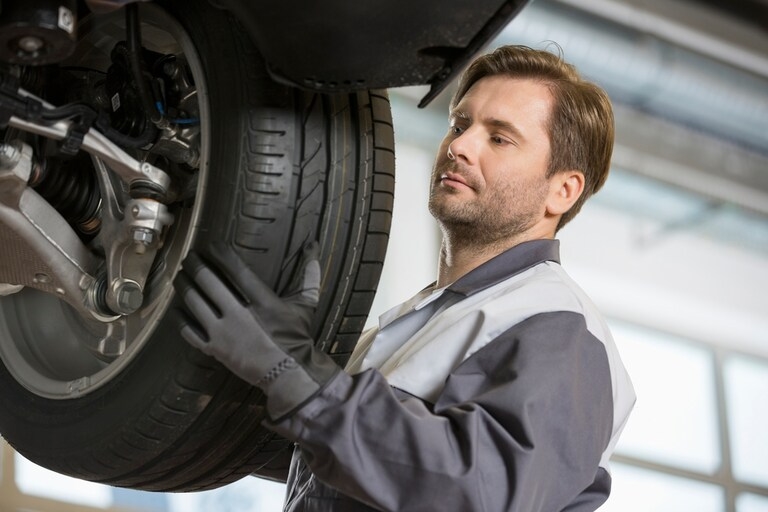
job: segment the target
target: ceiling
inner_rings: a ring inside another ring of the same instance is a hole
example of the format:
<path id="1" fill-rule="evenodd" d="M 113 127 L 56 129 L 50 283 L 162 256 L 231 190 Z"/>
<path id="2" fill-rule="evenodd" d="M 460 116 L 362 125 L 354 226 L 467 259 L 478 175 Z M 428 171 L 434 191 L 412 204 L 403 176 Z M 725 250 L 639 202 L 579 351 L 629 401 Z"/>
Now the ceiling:
<path id="1" fill-rule="evenodd" d="M 721 0 L 696 0 L 694 2 L 719 11 L 728 16 L 736 18 L 747 24 L 755 27 L 764 31 L 768 31 L 768 0 L 732 0 L 728 2 L 724 2 Z"/>

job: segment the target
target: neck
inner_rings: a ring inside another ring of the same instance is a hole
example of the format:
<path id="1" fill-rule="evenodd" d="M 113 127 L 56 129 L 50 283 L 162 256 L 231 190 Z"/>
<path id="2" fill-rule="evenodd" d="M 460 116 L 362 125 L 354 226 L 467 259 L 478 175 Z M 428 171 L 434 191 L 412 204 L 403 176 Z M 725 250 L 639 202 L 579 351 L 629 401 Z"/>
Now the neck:
<path id="1" fill-rule="evenodd" d="M 441 247 L 436 288 L 441 288 L 449 285 L 479 266 L 505 251 L 523 242 L 536 239 L 550 239 L 554 237 L 554 233 L 540 233 L 536 236 L 532 233 L 526 233 L 501 241 L 480 245 L 476 243 L 468 243 L 456 239 L 444 231 L 444 236 Z"/>

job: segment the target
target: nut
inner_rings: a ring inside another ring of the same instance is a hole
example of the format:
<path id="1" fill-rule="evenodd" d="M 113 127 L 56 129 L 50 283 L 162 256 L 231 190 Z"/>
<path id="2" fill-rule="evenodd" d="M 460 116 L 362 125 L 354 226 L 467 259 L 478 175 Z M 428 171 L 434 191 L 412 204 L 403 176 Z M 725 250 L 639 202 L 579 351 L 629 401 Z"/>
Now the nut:
<path id="1" fill-rule="evenodd" d="M 139 244 L 145 245 L 147 246 L 152 244 L 155 236 L 154 231 L 148 228 L 138 227 L 134 228 L 132 233 L 133 241 Z"/>
<path id="2" fill-rule="evenodd" d="M 136 282 L 130 281 L 121 282 L 116 289 L 115 296 L 116 304 L 121 314 L 129 314 L 134 312 L 140 308 L 143 302 L 143 293 L 141 288 Z"/>

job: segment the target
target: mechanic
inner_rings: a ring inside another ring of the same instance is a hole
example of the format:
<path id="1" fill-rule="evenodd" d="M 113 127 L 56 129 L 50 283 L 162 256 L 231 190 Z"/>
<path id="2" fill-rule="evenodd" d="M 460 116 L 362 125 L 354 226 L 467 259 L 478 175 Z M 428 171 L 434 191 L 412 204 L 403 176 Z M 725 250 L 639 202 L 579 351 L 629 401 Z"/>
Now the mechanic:
<path id="1" fill-rule="evenodd" d="M 557 54 L 519 46 L 505 46 L 475 60 L 463 74 L 450 106 L 450 125 L 433 166 L 429 208 L 443 232 L 437 281 L 403 304 L 380 316 L 378 327 L 364 333 L 344 372 L 324 353 L 314 348 L 308 326 L 319 295 L 320 274 L 316 243 L 308 247 L 291 292 L 279 297 L 253 274 L 230 248 L 217 245 L 204 254 L 190 254 L 175 283 L 190 312 L 180 331 L 188 341 L 267 394 L 268 427 L 297 444 L 288 478 L 286 511 L 594 511 L 607 499 L 612 485 L 607 462 L 636 398 L 608 328 L 593 304 L 560 266 L 557 233 L 607 180 L 615 130 L 610 102 L 604 90 L 586 81 Z"/>

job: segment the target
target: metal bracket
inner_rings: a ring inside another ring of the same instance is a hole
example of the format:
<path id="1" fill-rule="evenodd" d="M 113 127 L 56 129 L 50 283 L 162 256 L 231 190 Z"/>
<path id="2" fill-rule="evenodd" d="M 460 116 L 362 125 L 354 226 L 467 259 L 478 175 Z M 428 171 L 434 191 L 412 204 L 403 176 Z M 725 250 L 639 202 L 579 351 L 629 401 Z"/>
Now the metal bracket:
<path id="1" fill-rule="evenodd" d="M 6 294 L 17 290 L 19 285 L 35 288 L 60 297 L 85 316 L 98 318 L 89 299 L 89 292 L 96 283 L 95 277 L 99 262 L 81 241 L 75 232 L 52 206 L 27 184 L 34 165 L 31 147 L 25 144 L 0 144 L 0 281 L 16 286 L 5 287 Z"/>
<path id="2" fill-rule="evenodd" d="M 108 309 L 120 314 L 129 314 L 135 312 L 143 304 L 144 288 L 157 252 L 160 246 L 164 229 L 174 221 L 165 204 L 149 198 L 132 198 L 122 205 L 114 189 L 109 170 L 101 160 L 94 159 L 103 200 L 102 225 L 99 235 L 104 241 L 102 245 L 106 248 L 107 284 L 105 298 Z"/>
<path id="3" fill-rule="evenodd" d="M 91 127 L 83 136 L 81 148 L 92 155 L 98 157 L 106 163 L 108 167 L 130 185 L 136 183 L 149 182 L 164 193 L 167 193 L 170 185 L 170 177 L 162 170 L 146 162 L 140 162 L 128 154 L 102 134 Z M 12 115 L 9 120 L 9 125 L 33 134 L 41 135 L 54 140 L 64 140 L 69 137 L 73 121 L 65 120 L 58 121 L 51 124 L 43 124 L 39 122 L 28 121 Z M 49 104 L 41 100 L 23 89 L 19 87 L 18 95 L 38 101 L 47 109 L 54 108 Z"/>
<path id="4" fill-rule="evenodd" d="M 167 198 L 171 181 L 167 173 L 148 163 L 136 160 L 98 131 L 89 128 L 83 135 L 81 148 L 92 155 L 98 178 L 103 202 L 100 240 L 106 254 L 106 282 L 95 277 L 99 262 L 55 209 L 28 185 L 34 159 L 31 148 L 25 144 L 0 144 L 6 154 L 0 165 L 0 242 L 4 242 L 0 254 L 4 256 L 0 268 L 1 294 L 17 292 L 22 284 L 61 296 L 81 313 L 102 321 L 112 321 L 119 315 L 132 314 L 142 305 L 144 287 L 161 241 L 164 228 L 174 221 L 165 204 L 156 199 L 140 197 L 131 199 L 122 206 L 113 186 L 112 175 L 116 175 L 131 188 L 152 190 L 154 197 Z M 55 140 L 67 140 L 76 124 L 70 120 L 61 120 L 49 124 L 38 120 L 27 120 L 11 115 L 7 123 L 12 127 Z M 54 107 L 19 88 L 18 95 L 49 109 Z M 30 274 L 29 268 L 38 269 Z"/>

